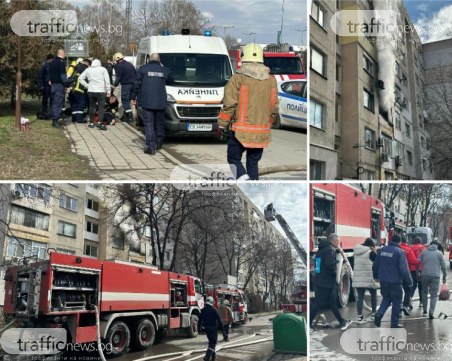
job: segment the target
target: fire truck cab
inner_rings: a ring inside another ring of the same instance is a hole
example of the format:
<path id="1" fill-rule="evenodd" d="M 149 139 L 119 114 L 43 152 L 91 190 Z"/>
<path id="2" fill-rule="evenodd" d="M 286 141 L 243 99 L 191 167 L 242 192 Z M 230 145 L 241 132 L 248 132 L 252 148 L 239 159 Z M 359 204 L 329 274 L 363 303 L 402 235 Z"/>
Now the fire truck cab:
<path id="1" fill-rule="evenodd" d="M 379 245 L 386 244 L 386 231 L 384 221 L 384 205 L 380 200 L 363 192 L 359 188 L 345 184 L 334 183 L 332 184 L 314 184 L 310 186 L 310 204 L 311 210 L 310 214 L 311 236 L 310 244 L 311 258 L 315 257 L 319 242 L 322 238 L 326 238 L 332 233 L 337 233 L 340 238 L 340 244 L 353 267 L 353 248 L 357 245 L 363 243 L 366 238 L 370 237 Z M 340 306 L 345 307 L 349 300 L 354 301 L 355 297 L 350 276 L 344 271 L 342 255 L 338 254 L 337 273 L 337 283 L 339 287 L 338 302 Z M 314 273 L 311 267 L 311 285 L 315 284 Z"/>
<path id="2" fill-rule="evenodd" d="M 111 345 L 110 356 L 118 356 L 128 351 L 130 345 L 135 350 L 143 350 L 152 346 L 156 337 L 160 337 L 167 333 L 182 331 L 191 337 L 198 336 L 198 319 L 201 309 L 204 305 L 200 279 L 188 275 L 163 271 L 151 266 L 115 261 L 102 261 L 90 258 L 51 252 L 48 260 L 10 267 L 5 273 L 5 288 L 4 313 L 15 317 L 17 327 L 64 328 L 68 333 L 68 340 L 73 343 L 87 343 L 96 342 L 98 333 L 105 344 Z M 100 319 L 100 326 L 98 330 L 96 321 L 97 315 Z"/>
<path id="3" fill-rule="evenodd" d="M 214 307 L 218 309 L 225 299 L 229 301 L 233 316 L 233 324 L 245 324 L 248 319 L 248 313 L 246 297 L 244 291 L 235 286 L 231 285 L 223 284 L 217 285 L 207 285 L 206 290 L 207 296 L 212 296 L 214 299 Z"/>

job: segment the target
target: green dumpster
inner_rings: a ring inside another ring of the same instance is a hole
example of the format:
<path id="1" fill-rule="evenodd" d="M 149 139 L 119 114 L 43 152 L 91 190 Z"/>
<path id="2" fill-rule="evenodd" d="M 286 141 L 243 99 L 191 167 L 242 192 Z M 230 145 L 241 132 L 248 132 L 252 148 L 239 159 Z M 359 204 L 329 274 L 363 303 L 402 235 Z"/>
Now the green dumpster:
<path id="1" fill-rule="evenodd" d="M 307 354 L 307 333 L 305 319 L 302 317 L 292 313 L 282 313 L 273 319 L 273 331 L 274 351 L 277 352 L 286 353 Z"/>

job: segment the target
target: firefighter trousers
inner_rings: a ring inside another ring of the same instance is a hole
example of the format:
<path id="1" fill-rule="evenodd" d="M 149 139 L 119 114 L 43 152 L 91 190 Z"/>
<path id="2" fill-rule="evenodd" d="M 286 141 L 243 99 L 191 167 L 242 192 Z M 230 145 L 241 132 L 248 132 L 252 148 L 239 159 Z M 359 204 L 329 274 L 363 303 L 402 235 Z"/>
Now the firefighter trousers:
<path id="1" fill-rule="evenodd" d="M 214 359 L 216 355 L 215 350 L 218 338 L 217 329 L 217 327 L 207 326 L 209 327 L 205 327 L 206 337 L 207 335 L 208 341 L 208 348 L 205 355 L 205 360 L 210 360 L 212 356 Z"/>

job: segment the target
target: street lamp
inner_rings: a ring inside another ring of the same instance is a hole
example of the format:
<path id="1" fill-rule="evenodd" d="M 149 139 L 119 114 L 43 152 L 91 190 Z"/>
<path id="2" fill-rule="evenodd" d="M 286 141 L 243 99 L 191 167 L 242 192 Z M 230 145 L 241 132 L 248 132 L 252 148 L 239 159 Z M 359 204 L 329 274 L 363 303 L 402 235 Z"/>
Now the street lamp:
<path id="1" fill-rule="evenodd" d="M 307 32 L 307 29 L 290 29 L 294 31 L 301 32 L 301 45 L 303 45 L 304 33 Z"/>
<path id="2" fill-rule="evenodd" d="M 257 33 L 253 32 L 248 32 L 250 33 L 243 33 L 241 34 L 246 35 L 247 35 L 250 39 L 251 35 L 255 35 Z"/>

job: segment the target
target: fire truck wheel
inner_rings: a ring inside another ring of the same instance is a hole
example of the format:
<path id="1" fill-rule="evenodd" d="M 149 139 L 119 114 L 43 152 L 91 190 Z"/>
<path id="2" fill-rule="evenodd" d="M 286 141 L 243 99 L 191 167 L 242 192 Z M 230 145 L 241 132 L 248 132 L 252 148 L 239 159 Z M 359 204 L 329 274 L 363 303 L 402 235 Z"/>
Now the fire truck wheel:
<path id="1" fill-rule="evenodd" d="M 193 314 L 192 314 L 190 318 L 190 326 L 187 330 L 189 337 L 196 338 L 198 335 L 198 316 Z"/>
<path id="2" fill-rule="evenodd" d="M 120 321 L 115 321 L 110 327 L 107 333 L 106 342 L 112 345 L 111 351 L 108 356 L 115 357 L 119 356 L 128 351 L 129 346 L 131 337 L 129 327 L 124 322 Z"/>
<path id="3" fill-rule="evenodd" d="M 137 325 L 134 332 L 133 345 L 134 349 L 139 350 L 145 350 L 152 346 L 154 342 L 156 334 L 154 325 L 150 319 L 145 318 L 138 321 Z"/>
<path id="4" fill-rule="evenodd" d="M 351 279 L 349 274 L 345 271 L 345 267 L 342 267 L 340 279 L 340 282 L 338 286 L 338 304 L 340 308 L 346 307 L 349 301 L 351 286 Z"/>

